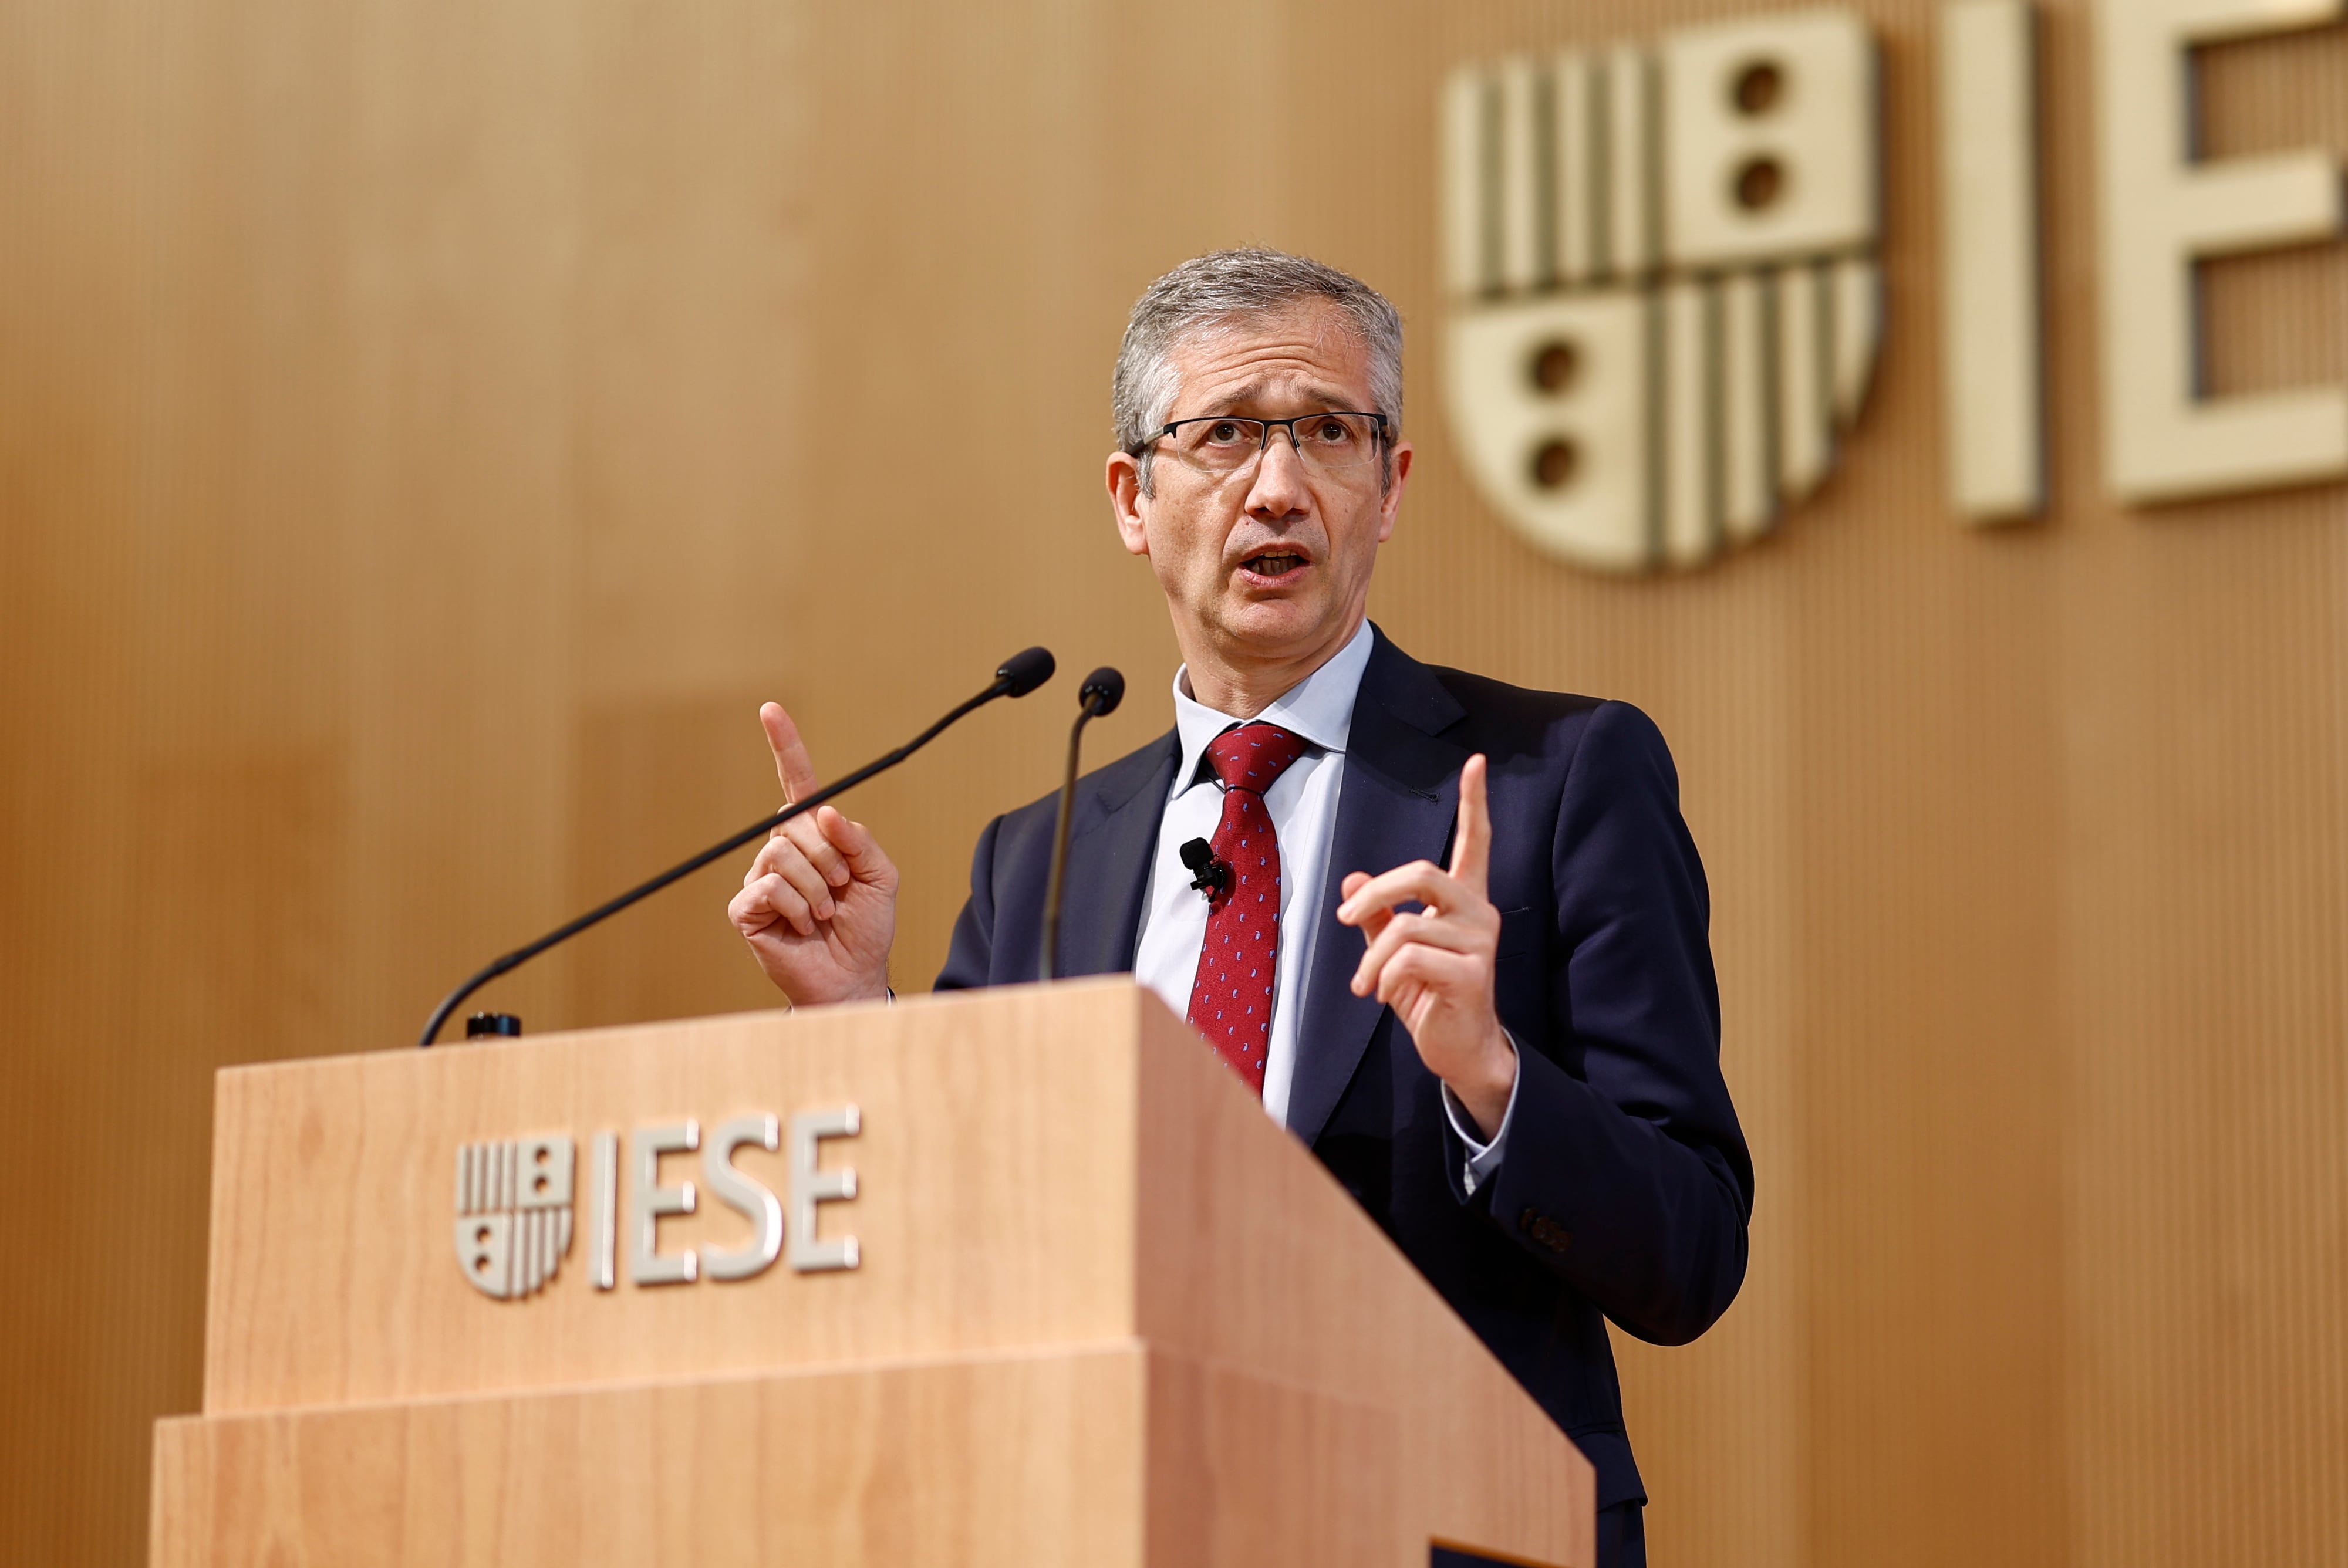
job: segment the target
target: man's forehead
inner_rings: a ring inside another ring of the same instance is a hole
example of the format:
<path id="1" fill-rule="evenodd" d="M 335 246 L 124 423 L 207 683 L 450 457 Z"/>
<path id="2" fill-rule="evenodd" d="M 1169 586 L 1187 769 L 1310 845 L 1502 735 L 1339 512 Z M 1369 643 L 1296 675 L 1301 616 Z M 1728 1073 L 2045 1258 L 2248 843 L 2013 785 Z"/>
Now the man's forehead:
<path id="1" fill-rule="evenodd" d="M 1333 306 L 1317 302 L 1267 315 L 1222 322 L 1185 338 L 1169 354 L 1184 405 L 1210 404 L 1220 413 L 1260 398 L 1303 399 L 1329 406 L 1367 406 L 1369 355 L 1350 322 Z"/>

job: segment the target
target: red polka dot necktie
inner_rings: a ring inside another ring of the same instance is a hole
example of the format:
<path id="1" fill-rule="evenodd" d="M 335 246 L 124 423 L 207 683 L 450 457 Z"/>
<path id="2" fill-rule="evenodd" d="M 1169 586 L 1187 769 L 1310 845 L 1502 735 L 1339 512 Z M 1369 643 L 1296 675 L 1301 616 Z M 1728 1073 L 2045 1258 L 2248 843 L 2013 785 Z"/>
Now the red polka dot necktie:
<path id="1" fill-rule="evenodd" d="M 1216 858 L 1231 868 L 1226 885 L 1214 896 L 1187 1017 L 1257 1094 L 1262 1095 L 1268 1055 L 1281 904 L 1282 866 L 1276 832 L 1262 796 L 1307 747 L 1303 738 L 1261 722 L 1229 730 L 1210 743 L 1205 754 L 1225 790 L 1221 817 L 1211 844 Z"/>

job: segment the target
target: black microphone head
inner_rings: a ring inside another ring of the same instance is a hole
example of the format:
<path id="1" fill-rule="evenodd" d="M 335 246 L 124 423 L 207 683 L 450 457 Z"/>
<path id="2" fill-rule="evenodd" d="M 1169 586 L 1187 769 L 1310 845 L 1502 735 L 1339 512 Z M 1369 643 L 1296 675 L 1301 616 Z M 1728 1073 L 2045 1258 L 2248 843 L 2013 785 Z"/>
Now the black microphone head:
<path id="1" fill-rule="evenodd" d="M 1179 852 L 1186 867 L 1195 873 L 1190 886 L 1203 893 L 1212 905 L 1228 892 L 1231 880 L 1231 868 L 1216 856 L 1210 842 L 1202 837 L 1190 839 L 1180 845 Z"/>
<path id="2" fill-rule="evenodd" d="M 1125 688 L 1125 680 L 1120 671 L 1112 667 L 1099 667 L 1086 678 L 1079 693 L 1080 706 L 1094 717 L 1105 716 L 1114 712 L 1121 702 Z"/>
<path id="3" fill-rule="evenodd" d="M 1056 668 L 1055 658 L 1047 649 L 1039 646 L 1029 648 L 1005 660 L 995 671 L 997 679 L 1007 683 L 1007 695 L 1023 698 L 1050 680 Z"/>

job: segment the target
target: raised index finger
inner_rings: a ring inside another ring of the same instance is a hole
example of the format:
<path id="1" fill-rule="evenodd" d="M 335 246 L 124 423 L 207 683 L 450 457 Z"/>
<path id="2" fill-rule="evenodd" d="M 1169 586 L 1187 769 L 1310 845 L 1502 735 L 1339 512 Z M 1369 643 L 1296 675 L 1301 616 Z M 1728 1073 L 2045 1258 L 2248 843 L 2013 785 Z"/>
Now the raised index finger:
<path id="1" fill-rule="evenodd" d="M 1464 765 L 1460 778 L 1457 827 L 1450 866 L 1451 875 L 1480 897 L 1488 895 L 1491 827 L 1487 794 L 1488 759 L 1480 753 L 1471 756 Z"/>
<path id="2" fill-rule="evenodd" d="M 758 712 L 775 760 L 778 776 L 788 802 L 804 799 L 815 791 L 819 782 L 806 747 L 793 720 L 778 702 L 764 703 Z"/>

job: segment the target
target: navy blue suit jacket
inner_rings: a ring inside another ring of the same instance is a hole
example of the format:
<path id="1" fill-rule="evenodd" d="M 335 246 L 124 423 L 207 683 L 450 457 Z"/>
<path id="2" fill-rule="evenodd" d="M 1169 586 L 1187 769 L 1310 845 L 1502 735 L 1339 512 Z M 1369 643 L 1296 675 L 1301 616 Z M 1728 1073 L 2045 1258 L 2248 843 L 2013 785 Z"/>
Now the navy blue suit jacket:
<path id="1" fill-rule="evenodd" d="M 1595 1465 L 1600 1509 L 1644 1497 L 1624 1427 L 1605 1318 L 1647 1341 L 1684 1344 L 1704 1331 L 1734 1300 L 1745 1273 L 1753 1179 L 1749 1156 L 1718 1067 L 1719 1007 L 1707 937 L 1708 894 L 1663 739 L 1645 715 L 1627 704 L 1526 690 L 1412 660 L 1378 632 L 1353 716 L 1319 938 L 1305 988 L 1289 1123 Z M 1421 857 L 1446 864 L 1462 764 L 1478 751 L 1488 754 L 1493 830 L 1489 895 L 1502 917 L 1496 985 L 1498 1014 L 1520 1048 L 1519 1084 L 1502 1165 L 1471 1197 L 1436 1080 L 1391 1010 L 1349 991 L 1364 938 L 1334 921 L 1337 883 L 1351 870 L 1379 872 Z M 1079 781 L 1063 917 L 1063 973 L 1075 976 L 1131 970 L 1148 869 L 1179 755 L 1173 733 Z M 1030 981 L 1035 977 L 1056 804 L 1049 797 L 991 822 L 976 846 L 971 886 L 939 989 Z"/>

